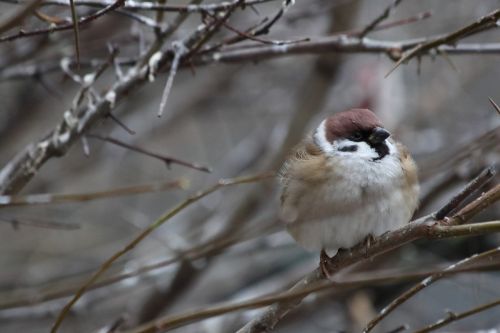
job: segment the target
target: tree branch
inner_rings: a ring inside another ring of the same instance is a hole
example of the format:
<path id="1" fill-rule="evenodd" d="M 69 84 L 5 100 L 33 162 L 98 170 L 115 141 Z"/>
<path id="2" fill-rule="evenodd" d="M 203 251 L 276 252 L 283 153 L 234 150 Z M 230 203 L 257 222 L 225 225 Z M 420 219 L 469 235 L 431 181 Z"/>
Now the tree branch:
<path id="1" fill-rule="evenodd" d="M 486 30 L 488 29 L 497 27 L 497 22 L 500 18 L 500 9 L 497 9 L 489 14 L 480 18 L 480 19 L 456 31 L 437 38 L 434 38 L 427 42 L 422 43 L 416 46 L 401 57 L 390 71 L 386 74 L 386 78 L 389 75 L 404 62 L 407 62 L 411 59 L 427 52 L 444 44 L 453 44 L 461 39 Z M 438 51 L 446 51 L 438 48 Z"/>
<path id="2" fill-rule="evenodd" d="M 432 215 L 421 218 L 397 230 L 382 235 L 371 242 L 369 247 L 360 244 L 347 251 L 339 253 L 324 263 L 330 275 L 363 260 L 386 253 L 418 239 L 430 239 L 496 232 L 500 231 L 498 223 L 482 225 L 471 224 L 467 225 L 470 229 L 466 229 L 458 225 L 467 221 L 482 210 L 500 199 L 500 183 L 463 208 L 453 217 L 438 221 Z M 237 333 L 247 333 L 266 332 L 273 329 L 277 323 L 301 302 L 302 297 L 291 301 L 278 302 L 267 309 L 262 314 L 245 325 Z M 318 283 L 325 279 L 321 269 L 317 268 L 293 286 L 289 291 L 293 292 L 300 291 Z M 467 187 L 473 186 L 474 181 Z"/>
<path id="3" fill-rule="evenodd" d="M 478 313 L 500 305 L 500 299 L 484 304 L 461 313 L 456 314 L 452 312 L 448 312 L 448 316 L 439 320 L 435 323 L 415 331 L 414 333 L 425 333 L 433 331 L 448 324 L 453 322 Z"/>
<path id="4" fill-rule="evenodd" d="M 363 332 L 366 333 L 371 332 L 376 325 L 391 313 L 398 307 L 423 289 L 438 281 L 442 278 L 446 276 L 446 272 L 457 269 L 459 269 L 472 263 L 487 258 L 491 258 L 500 253 L 500 248 L 496 248 L 482 253 L 478 255 L 476 254 L 461 260 L 449 266 L 444 270 L 429 276 L 396 298 L 388 305 L 382 309 L 376 317 L 369 322 Z"/>
<path id="5" fill-rule="evenodd" d="M 57 317 L 50 333 L 56 333 L 70 309 L 99 277 L 108 270 L 115 261 L 133 249 L 151 233 L 165 223 L 189 206 L 221 188 L 235 185 L 255 182 L 275 176 L 273 174 L 265 173 L 259 175 L 229 179 L 222 179 L 212 186 L 189 197 L 184 201 L 180 203 L 153 222 L 140 233 L 130 242 L 119 251 L 115 253 L 104 262 L 99 268 L 79 289 L 67 304 L 66 304 Z"/>

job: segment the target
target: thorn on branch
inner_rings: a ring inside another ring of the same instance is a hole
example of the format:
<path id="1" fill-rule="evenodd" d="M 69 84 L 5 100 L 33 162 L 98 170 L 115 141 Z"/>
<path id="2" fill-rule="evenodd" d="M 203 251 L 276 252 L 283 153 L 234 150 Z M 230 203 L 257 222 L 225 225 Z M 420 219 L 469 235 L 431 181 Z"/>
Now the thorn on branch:
<path id="1" fill-rule="evenodd" d="M 498 104 L 495 103 L 493 99 L 489 97 L 490 98 L 488 98 L 490 102 L 499 115 L 500 115 L 500 106 L 499 108 Z"/>
<path id="2" fill-rule="evenodd" d="M 401 0 L 395 0 L 387 7 L 386 7 L 384 11 L 369 24 L 363 29 L 359 35 L 359 38 L 362 38 L 374 30 L 381 22 L 389 17 L 392 11 L 394 11 L 397 6 L 403 1 Z"/>
<path id="3" fill-rule="evenodd" d="M 209 173 L 212 171 L 209 167 L 203 166 L 198 164 L 185 161 L 172 157 L 159 154 L 137 146 L 132 145 L 111 137 L 107 136 L 103 136 L 95 134 L 89 134 L 88 137 L 111 143 L 141 154 L 158 159 L 167 164 L 176 164 L 180 165 L 197 170 Z"/>
<path id="4" fill-rule="evenodd" d="M 163 92 L 162 97 L 157 116 L 161 117 L 163 113 L 166 106 L 167 102 L 173 83 L 173 81 L 180 63 L 181 58 L 189 51 L 184 44 L 180 41 L 172 42 L 172 47 L 174 54 L 174 56 L 170 66 L 170 69 L 166 84 Z"/>
<path id="5" fill-rule="evenodd" d="M 455 210 L 458 209 L 459 205 L 463 202 L 472 194 L 478 190 L 495 176 L 496 172 L 494 166 L 491 166 L 481 172 L 477 177 L 467 184 L 465 188 L 457 194 L 445 205 L 440 209 L 436 212 L 435 216 L 436 220 L 441 220 L 443 219 Z"/>
<path id="6" fill-rule="evenodd" d="M 113 115 L 113 113 L 109 112 L 107 116 L 109 118 L 114 121 L 117 125 L 131 135 L 135 135 L 136 133 L 134 130 L 129 127 L 123 122 L 120 119 Z"/>

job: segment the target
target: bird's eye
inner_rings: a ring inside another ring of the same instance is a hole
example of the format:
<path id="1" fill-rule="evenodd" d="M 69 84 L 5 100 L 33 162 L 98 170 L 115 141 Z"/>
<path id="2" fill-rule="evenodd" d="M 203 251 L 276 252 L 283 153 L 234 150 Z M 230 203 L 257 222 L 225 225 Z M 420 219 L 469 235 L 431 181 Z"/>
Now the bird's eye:
<path id="1" fill-rule="evenodd" d="M 352 134 L 349 138 L 349 140 L 354 141 L 361 141 L 363 138 L 363 136 L 361 132 L 356 132 Z"/>

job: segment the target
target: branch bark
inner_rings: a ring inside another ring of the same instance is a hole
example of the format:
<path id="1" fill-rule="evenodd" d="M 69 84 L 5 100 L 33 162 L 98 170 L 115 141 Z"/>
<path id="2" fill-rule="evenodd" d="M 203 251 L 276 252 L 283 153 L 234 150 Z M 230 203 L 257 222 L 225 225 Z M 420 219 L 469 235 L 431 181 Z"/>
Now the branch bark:
<path id="1" fill-rule="evenodd" d="M 500 231 L 498 223 L 493 224 L 476 224 L 460 225 L 469 220 L 478 213 L 500 199 L 500 183 L 460 210 L 455 216 L 438 221 L 434 215 L 423 217 L 411 223 L 404 227 L 376 238 L 367 248 L 362 243 L 347 251 L 339 253 L 326 262 L 325 265 L 331 276 L 345 268 L 369 258 L 383 254 L 398 248 L 410 242 L 420 239 L 431 239 L 469 235 L 474 235 Z M 237 333 L 248 333 L 267 332 L 273 329 L 279 321 L 285 317 L 289 312 L 299 305 L 304 296 L 293 300 L 279 302 L 266 309 L 263 313 L 240 329 Z M 295 292 L 306 289 L 322 281 L 326 278 L 318 267 L 293 286 L 289 292 Z"/>

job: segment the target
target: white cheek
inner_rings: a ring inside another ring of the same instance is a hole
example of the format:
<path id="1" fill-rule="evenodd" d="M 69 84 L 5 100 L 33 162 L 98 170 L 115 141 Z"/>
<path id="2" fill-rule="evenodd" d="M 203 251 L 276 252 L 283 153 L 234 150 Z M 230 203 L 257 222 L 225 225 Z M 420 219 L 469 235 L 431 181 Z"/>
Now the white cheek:
<path id="1" fill-rule="evenodd" d="M 334 155 L 341 156 L 348 158 L 352 158 L 369 159 L 371 160 L 378 157 L 377 152 L 365 142 L 361 141 L 362 142 L 357 142 L 346 139 L 336 140 L 332 145 L 335 152 Z M 350 152 L 346 151 L 340 151 L 345 148 L 350 146 L 356 146 L 358 150 Z"/>
<path id="2" fill-rule="evenodd" d="M 333 156 L 339 156 L 368 160 L 372 160 L 378 158 L 379 156 L 375 149 L 363 141 L 359 142 L 352 141 L 348 139 L 344 139 L 336 140 L 332 143 L 329 142 L 326 137 L 326 120 L 323 120 L 316 130 L 313 137 L 315 142 L 318 146 L 326 155 Z M 385 142 L 389 149 L 389 155 L 393 155 L 397 153 L 397 151 L 391 139 L 387 139 Z M 357 146 L 357 151 L 340 151 L 345 148 L 350 146 Z"/>
<path id="3" fill-rule="evenodd" d="M 332 155 L 333 154 L 335 149 L 334 148 L 328 141 L 326 137 L 326 120 L 323 120 L 320 124 L 316 130 L 314 134 L 314 140 L 320 149 L 328 155 Z"/>

